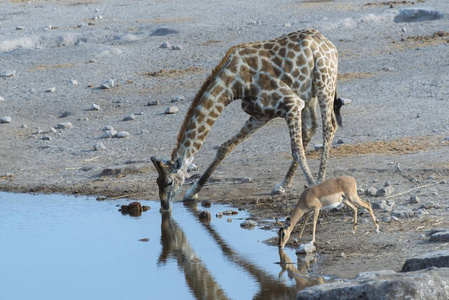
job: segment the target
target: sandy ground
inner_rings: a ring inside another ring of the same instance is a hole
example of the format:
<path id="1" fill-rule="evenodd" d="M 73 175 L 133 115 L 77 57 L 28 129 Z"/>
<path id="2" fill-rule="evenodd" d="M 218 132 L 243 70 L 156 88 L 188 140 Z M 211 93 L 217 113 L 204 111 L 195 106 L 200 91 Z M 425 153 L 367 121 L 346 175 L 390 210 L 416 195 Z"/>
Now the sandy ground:
<path id="1" fill-rule="evenodd" d="M 363 271 L 387 269 L 400 270 L 405 259 L 431 250 L 444 248 L 447 244 L 429 244 L 424 234 L 433 228 L 448 228 L 449 202 L 449 71 L 449 2 L 437 0 L 417 1 L 362 1 L 358 0 L 324 1 L 284 1 L 274 4 L 272 0 L 249 1 L 126 1 L 122 0 L 96 1 L 81 0 L 49 1 L 40 0 L 22 1 L 0 1 L 0 71 L 5 77 L 0 77 L 0 117 L 10 117 L 12 122 L 0 124 L 0 189 L 7 191 L 103 195 L 113 198 L 157 199 L 156 173 L 149 159 L 153 155 L 169 156 L 175 144 L 178 130 L 192 99 L 204 80 L 231 45 L 272 38 L 303 28 L 315 27 L 334 42 L 339 51 L 339 95 L 354 101 L 342 110 L 344 127 L 338 129 L 335 140 L 343 140 L 344 144 L 333 149 L 328 166 L 328 178 L 344 174 L 355 176 L 361 189 L 382 187 L 387 180 L 394 188 L 395 208 L 404 206 L 416 212 L 422 204 L 428 207 L 422 217 L 404 218 L 392 222 L 380 221 L 381 234 L 375 235 L 371 221 L 363 214 L 357 235 L 351 235 L 351 212 L 344 210 L 329 213 L 318 225 L 317 242 L 320 258 L 319 272 L 342 277 L 352 277 Z M 236 149 L 220 166 L 200 195 L 201 200 L 221 201 L 249 210 L 255 220 L 275 234 L 274 217 L 284 218 L 296 202 L 305 185 L 304 177 L 298 172 L 294 185 L 285 196 L 270 196 L 271 190 L 285 175 L 291 159 L 288 133 L 284 120 L 273 121 Z M 234 134 L 247 119 L 238 100 L 229 105 L 215 125 L 194 162 L 204 171 L 215 155 L 215 148 Z M 416 22 L 399 22 L 395 17 L 406 8 L 424 8 L 441 13 L 441 19 Z M 322 142 L 319 131 L 309 147 L 308 159 L 312 172 L 317 172 L 319 161 L 313 146 Z M 116 131 L 129 131 L 129 138 L 101 139 L 103 126 L 113 126 Z M 116 88 L 100 89 L 100 84 L 114 78 Z M 165 115 L 163 111 L 175 104 L 180 111 L 173 115 Z M 159 48 L 165 42 L 181 47 L 181 51 Z M 50 130 L 63 122 L 71 122 L 73 128 Z M 419 196 L 421 204 L 408 205 L 411 194 Z M 385 220 L 391 213 L 375 210 L 378 220 Z M 93 146 L 101 141 L 107 150 L 94 151 Z M 187 99 L 176 104 L 170 101 L 178 95 Z M 136 120 L 122 121 L 128 114 L 135 114 Z M 194 176 L 185 183 L 184 192 L 193 183 Z M 159 105 L 147 106 L 151 100 L 160 101 Z M 109 168 L 114 175 L 105 176 L 104 170 Z M 100 110 L 91 110 L 92 104 L 100 105 Z M 364 196 L 364 200 L 375 201 L 380 199 Z M 310 233 L 305 233 L 304 240 L 310 239 Z"/>

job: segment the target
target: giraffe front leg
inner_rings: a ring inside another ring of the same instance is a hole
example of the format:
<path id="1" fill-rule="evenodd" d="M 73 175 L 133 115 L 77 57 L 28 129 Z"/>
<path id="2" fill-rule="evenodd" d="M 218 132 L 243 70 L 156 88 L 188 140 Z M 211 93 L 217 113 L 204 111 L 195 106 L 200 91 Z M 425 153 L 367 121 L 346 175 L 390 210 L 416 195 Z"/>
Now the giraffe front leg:
<path id="1" fill-rule="evenodd" d="M 272 118 L 257 118 L 252 116 L 249 119 L 237 134 L 233 137 L 221 145 L 214 160 L 201 177 L 186 193 L 183 199 L 184 201 L 189 200 L 194 200 L 198 199 L 198 194 L 202 188 L 206 183 L 212 174 L 224 158 L 239 144 L 267 123 Z"/>
<path id="2" fill-rule="evenodd" d="M 333 110 L 331 105 L 333 98 L 329 96 L 320 96 L 326 104 L 321 109 L 322 122 L 323 132 L 323 148 L 320 163 L 317 182 L 321 182 L 325 180 L 326 172 L 326 168 L 332 141 L 338 126 L 334 115 L 333 114 Z"/>

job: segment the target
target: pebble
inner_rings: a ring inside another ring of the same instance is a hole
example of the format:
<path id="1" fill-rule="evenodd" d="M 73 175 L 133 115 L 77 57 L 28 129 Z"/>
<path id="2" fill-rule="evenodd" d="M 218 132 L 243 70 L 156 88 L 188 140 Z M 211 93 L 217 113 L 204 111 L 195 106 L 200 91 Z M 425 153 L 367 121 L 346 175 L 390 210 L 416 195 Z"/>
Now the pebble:
<path id="1" fill-rule="evenodd" d="M 112 138 L 116 136 L 117 135 L 117 131 L 115 130 L 107 130 L 99 137 L 102 138 Z"/>
<path id="2" fill-rule="evenodd" d="M 187 169 L 187 172 L 191 172 L 198 171 L 199 169 L 199 168 L 195 163 L 194 165 L 193 163 L 189 165 Z"/>
<path id="3" fill-rule="evenodd" d="M 179 102 L 184 101 L 187 99 L 183 96 L 178 96 L 180 95 L 173 97 L 171 100 L 172 103 L 176 103 Z"/>
<path id="4" fill-rule="evenodd" d="M 106 150 L 106 146 L 101 142 L 96 142 L 98 143 L 95 143 L 93 147 L 94 151 L 97 151 Z"/>
<path id="5" fill-rule="evenodd" d="M 205 210 L 203 211 L 201 211 L 199 215 L 199 219 L 205 220 L 209 220 L 211 219 L 211 215 L 209 211 Z"/>
<path id="6" fill-rule="evenodd" d="M 394 71 L 394 68 L 392 67 L 385 67 L 381 70 L 388 71 Z"/>
<path id="7" fill-rule="evenodd" d="M 207 200 L 203 200 L 201 203 L 202 208 L 203 207 L 207 207 L 205 208 L 211 207 L 211 202 Z"/>
<path id="8" fill-rule="evenodd" d="M 287 23 L 283 24 L 283 27 L 290 27 L 293 25 L 290 23 Z"/>
<path id="9" fill-rule="evenodd" d="M 72 79 L 68 81 L 70 82 L 68 83 L 71 83 L 73 85 L 78 85 L 78 84 L 77 80 Z"/>
<path id="10" fill-rule="evenodd" d="M 103 82 L 100 86 L 100 88 L 105 89 L 110 89 L 115 87 L 116 85 L 115 86 L 115 81 L 112 79 L 108 79 L 107 81 Z"/>
<path id="11" fill-rule="evenodd" d="M 147 105 L 150 106 L 155 106 L 160 104 L 160 101 L 156 100 L 152 100 L 148 102 Z"/>
<path id="12" fill-rule="evenodd" d="M 152 208 L 150 206 L 144 205 L 143 204 L 142 209 L 144 212 L 149 210 Z"/>
<path id="13" fill-rule="evenodd" d="M 16 26 L 16 30 L 25 30 L 25 27 L 23 26 Z"/>
<path id="14" fill-rule="evenodd" d="M 365 195 L 370 196 L 376 196 L 377 190 L 377 189 L 373 187 L 369 187 L 369 188 L 365 190 Z"/>
<path id="15" fill-rule="evenodd" d="M 148 242 L 151 240 L 148 238 L 141 238 L 143 239 L 139 239 L 138 241 L 143 242 Z"/>
<path id="16" fill-rule="evenodd" d="M 228 210 L 227 211 L 223 211 L 222 214 L 225 215 L 234 215 L 238 214 L 238 211 Z"/>
<path id="17" fill-rule="evenodd" d="M 381 188 L 376 191 L 376 197 L 386 197 L 390 195 L 394 192 L 394 188 L 391 186 L 386 186 Z"/>
<path id="18" fill-rule="evenodd" d="M 414 195 L 410 197 L 408 203 L 411 204 L 419 204 L 420 202 L 420 198 L 418 196 Z"/>
<path id="19" fill-rule="evenodd" d="M 372 204 L 372 208 L 375 209 L 380 209 L 385 212 L 391 212 L 395 203 L 389 204 L 388 203 L 386 200 L 380 200 L 376 201 L 373 201 Z"/>
<path id="20" fill-rule="evenodd" d="M 12 121 L 11 117 L 6 116 L 1 118 L 0 119 L 0 123 L 11 123 Z"/>
<path id="21" fill-rule="evenodd" d="M 250 177 L 246 177 L 244 178 L 243 178 L 240 180 L 242 184 L 243 183 L 252 183 L 253 181 L 254 180 Z"/>
<path id="22" fill-rule="evenodd" d="M 118 138 L 128 138 L 130 135 L 130 133 L 126 131 L 121 131 L 117 133 L 115 137 Z"/>
<path id="23" fill-rule="evenodd" d="M 2 70 L 4 71 L 0 71 L 0 77 L 11 77 L 16 76 L 16 71 L 14 70 Z"/>
<path id="24" fill-rule="evenodd" d="M 324 148 L 323 144 L 316 144 L 315 143 L 314 148 L 316 151 L 324 149 Z"/>
<path id="25" fill-rule="evenodd" d="M 240 225 L 240 227 L 248 229 L 251 229 L 255 227 L 256 225 L 256 223 L 252 220 L 247 220 L 243 222 Z"/>
<path id="26" fill-rule="evenodd" d="M 41 140 L 47 141 L 51 141 L 51 136 L 43 136 L 42 135 Z"/>
<path id="27" fill-rule="evenodd" d="M 96 111 L 101 110 L 101 107 L 100 106 L 96 104 L 92 104 L 91 109 L 91 110 Z"/>
<path id="28" fill-rule="evenodd" d="M 128 114 L 130 115 L 126 115 L 123 119 L 123 121 L 128 121 L 137 119 L 135 118 L 137 117 L 133 114 Z"/>
<path id="29" fill-rule="evenodd" d="M 231 223 L 232 221 L 231 217 L 230 219 L 229 217 L 227 220 L 228 223 Z"/>
<path id="30" fill-rule="evenodd" d="M 112 126 L 104 126 L 102 130 L 103 131 L 110 131 L 114 130 Z"/>
<path id="31" fill-rule="evenodd" d="M 5 101 L 3 97 L 1 95 L 0 97 L 0 103 L 4 102 Z"/>
<path id="32" fill-rule="evenodd" d="M 62 113 L 59 117 L 60 118 L 64 118 L 69 116 L 73 114 L 72 113 L 68 111 L 66 111 Z"/>
<path id="33" fill-rule="evenodd" d="M 173 107 L 170 107 L 165 110 L 165 114 L 174 114 L 178 112 L 179 112 L 179 108 L 175 106 L 171 106 Z"/>
<path id="34" fill-rule="evenodd" d="M 314 253 L 312 252 L 316 251 L 316 247 L 312 244 L 314 243 L 309 243 L 307 244 L 301 244 L 296 251 L 297 254 L 305 254 Z"/>
<path id="35" fill-rule="evenodd" d="M 411 209 L 403 207 L 397 207 L 392 213 L 392 219 L 393 217 L 400 218 L 410 218 L 414 217 L 414 213 Z"/>
<path id="36" fill-rule="evenodd" d="M 182 50 L 182 46 L 180 45 L 173 45 L 171 49 L 174 50 Z"/>
<path id="37" fill-rule="evenodd" d="M 403 31 L 401 32 L 406 32 L 408 30 L 404 27 L 403 26 L 401 30 Z"/>
<path id="38" fill-rule="evenodd" d="M 62 123 L 58 123 L 55 127 L 57 129 L 69 129 L 73 127 L 73 124 L 70 122 L 60 122 Z"/>
<path id="39" fill-rule="evenodd" d="M 169 42 L 165 42 L 161 44 L 159 48 L 165 49 L 170 48 L 172 47 L 170 43 Z"/>
<path id="40" fill-rule="evenodd" d="M 224 215 L 220 212 L 216 214 L 217 219 L 218 218 L 222 218 L 223 216 Z"/>
<path id="41" fill-rule="evenodd" d="M 46 90 L 45 91 L 45 92 L 50 93 L 54 93 L 56 91 L 56 87 L 52 87 Z"/>
<path id="42" fill-rule="evenodd" d="M 29 127 L 25 124 L 23 124 L 22 123 L 21 128 L 26 129 Z"/>

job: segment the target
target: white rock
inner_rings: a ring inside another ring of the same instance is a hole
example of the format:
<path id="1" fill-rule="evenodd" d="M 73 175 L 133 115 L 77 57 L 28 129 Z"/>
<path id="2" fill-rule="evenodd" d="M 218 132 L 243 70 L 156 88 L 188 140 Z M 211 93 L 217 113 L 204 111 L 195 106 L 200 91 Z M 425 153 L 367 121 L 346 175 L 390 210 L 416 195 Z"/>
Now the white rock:
<path id="1" fill-rule="evenodd" d="M 56 91 L 56 87 L 53 87 L 49 88 L 46 90 L 45 91 L 45 92 L 52 93 Z"/>
<path id="2" fill-rule="evenodd" d="M 116 136 L 117 135 L 117 131 L 115 130 L 106 130 L 108 131 L 104 131 L 104 133 L 99 137 L 102 138 L 112 138 Z"/>
<path id="3" fill-rule="evenodd" d="M 250 229 L 255 227 L 256 223 L 254 221 L 250 220 L 247 220 L 243 222 L 240 225 L 240 227 Z"/>
<path id="4" fill-rule="evenodd" d="M 92 104 L 91 109 L 92 110 L 101 110 L 101 107 L 100 106 L 96 104 Z"/>
<path id="5" fill-rule="evenodd" d="M 172 106 L 172 107 L 167 108 L 165 112 L 165 114 L 175 114 L 175 113 L 179 112 L 179 110 L 176 106 Z"/>
<path id="6" fill-rule="evenodd" d="M 123 119 L 123 121 L 128 121 L 137 119 L 135 118 L 137 117 L 133 114 L 128 114 L 130 115 L 126 115 Z"/>
<path id="7" fill-rule="evenodd" d="M 16 30 L 25 30 L 25 27 L 23 26 L 18 26 L 17 25 Z"/>
<path id="8" fill-rule="evenodd" d="M 179 102 L 184 101 L 187 99 L 183 96 L 178 95 L 178 96 L 173 97 L 171 100 L 172 103 L 176 103 Z"/>
<path id="9" fill-rule="evenodd" d="M 69 129 L 73 127 L 73 124 L 70 122 L 60 122 L 62 123 L 58 123 L 55 127 L 57 129 Z"/>
<path id="10" fill-rule="evenodd" d="M 4 102 L 5 101 L 3 97 L 1 95 L 0 97 L 0 103 Z"/>
<path id="11" fill-rule="evenodd" d="M 174 50 L 182 50 L 182 46 L 180 45 L 173 45 L 171 49 Z"/>
<path id="12" fill-rule="evenodd" d="M 171 48 L 172 47 L 170 43 L 166 42 L 162 43 L 164 44 L 161 44 L 159 48 L 168 49 L 166 48 Z"/>
<path id="13" fill-rule="evenodd" d="M 103 131 L 110 131 L 114 130 L 112 126 L 104 126 L 102 130 Z"/>
<path id="14" fill-rule="evenodd" d="M 151 100 L 146 104 L 149 106 L 155 106 L 160 104 L 160 101 L 156 100 Z"/>
<path id="15" fill-rule="evenodd" d="M 307 254 L 312 253 L 316 251 L 316 247 L 314 246 L 312 242 L 311 242 L 307 244 L 301 244 L 296 251 L 296 253 L 303 254 Z"/>
<path id="16" fill-rule="evenodd" d="M 4 70 L 0 72 L 0 77 L 11 77 L 16 76 L 16 71 L 14 70 Z"/>
<path id="17" fill-rule="evenodd" d="M 106 146 L 101 142 L 98 142 L 94 144 L 93 149 L 96 151 L 106 150 Z"/>
<path id="18" fill-rule="evenodd" d="M 110 89 L 115 87 L 116 85 L 115 86 L 115 81 L 112 79 L 108 79 L 107 81 L 103 82 L 100 86 L 100 88 L 105 89 Z"/>
<path id="19" fill-rule="evenodd" d="M 118 138 L 128 138 L 130 135 L 130 133 L 125 131 L 120 131 L 122 132 L 118 132 L 115 137 Z"/>
<path id="20" fill-rule="evenodd" d="M 0 123 L 11 123 L 12 120 L 11 117 L 6 116 L 1 118 L 0 119 Z"/>
<path id="21" fill-rule="evenodd" d="M 68 83 L 71 83 L 73 85 L 78 85 L 78 84 L 77 80 L 72 79 L 68 81 L 70 82 Z"/>

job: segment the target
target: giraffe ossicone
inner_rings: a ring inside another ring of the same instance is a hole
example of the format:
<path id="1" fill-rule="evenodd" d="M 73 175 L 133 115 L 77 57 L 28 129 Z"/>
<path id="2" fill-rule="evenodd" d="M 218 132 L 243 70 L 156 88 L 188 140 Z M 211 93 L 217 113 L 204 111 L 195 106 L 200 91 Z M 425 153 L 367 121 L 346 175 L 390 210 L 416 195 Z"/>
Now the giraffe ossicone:
<path id="1" fill-rule="evenodd" d="M 305 149 L 317 130 L 318 125 L 316 109 L 317 102 L 320 107 L 323 131 L 323 148 L 318 175 L 318 181 L 324 180 L 331 143 L 338 125 L 341 121 L 340 108 L 344 103 L 336 94 L 338 55 L 336 48 L 331 42 L 315 29 L 307 29 L 287 34 L 275 39 L 238 45 L 230 48 L 224 57 L 204 83 L 191 104 L 178 135 L 177 144 L 172 153 L 171 159 L 151 157 L 159 175 L 157 180 L 162 210 L 170 210 L 172 201 L 179 192 L 185 180 L 188 167 L 201 147 L 211 128 L 226 106 L 234 100 L 240 99 L 242 108 L 250 117 L 238 133 L 219 147 L 216 157 L 201 177 L 187 192 L 184 198 L 194 199 L 223 159 L 239 144 L 274 118 L 280 117 L 286 120 L 290 135 L 292 155 L 292 163 L 283 181 L 277 185 L 273 192 L 282 192 L 290 186 L 298 167 L 301 167 L 309 186 L 314 185 L 315 180 L 308 166 L 305 155 Z"/>

